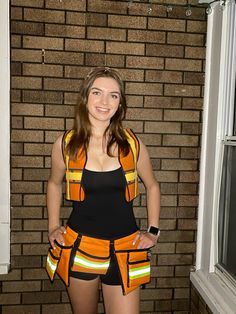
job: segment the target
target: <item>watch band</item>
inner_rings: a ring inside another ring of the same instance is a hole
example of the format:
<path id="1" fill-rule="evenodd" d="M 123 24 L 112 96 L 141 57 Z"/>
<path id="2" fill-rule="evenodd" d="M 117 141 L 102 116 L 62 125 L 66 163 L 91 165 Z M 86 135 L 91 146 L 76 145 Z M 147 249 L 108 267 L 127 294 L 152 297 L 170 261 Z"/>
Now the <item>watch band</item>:
<path id="1" fill-rule="evenodd" d="M 160 229 L 158 227 L 150 226 L 149 225 L 147 232 L 152 234 L 156 236 L 160 234 Z"/>

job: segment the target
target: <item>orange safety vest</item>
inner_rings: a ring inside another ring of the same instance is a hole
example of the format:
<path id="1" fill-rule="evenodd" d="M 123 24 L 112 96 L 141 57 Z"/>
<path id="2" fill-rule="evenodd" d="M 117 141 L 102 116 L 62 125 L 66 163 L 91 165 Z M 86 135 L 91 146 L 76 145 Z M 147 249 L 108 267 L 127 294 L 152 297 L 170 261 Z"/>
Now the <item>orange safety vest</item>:
<path id="1" fill-rule="evenodd" d="M 81 184 L 82 180 L 83 173 L 87 160 L 87 155 L 85 149 L 81 148 L 78 152 L 76 160 L 72 160 L 65 152 L 66 145 L 69 143 L 70 139 L 73 134 L 74 130 L 70 130 L 65 133 L 63 140 L 63 153 L 66 166 L 66 199 L 74 201 L 83 201 L 85 197 L 85 193 L 83 188 Z M 120 150 L 118 158 L 125 176 L 126 182 L 126 186 L 125 197 L 127 202 L 132 201 L 139 193 L 138 188 L 138 184 L 137 163 L 139 152 L 139 142 L 137 138 L 131 129 L 124 129 L 128 141 L 130 145 L 130 149 L 128 155 L 124 156 Z"/>

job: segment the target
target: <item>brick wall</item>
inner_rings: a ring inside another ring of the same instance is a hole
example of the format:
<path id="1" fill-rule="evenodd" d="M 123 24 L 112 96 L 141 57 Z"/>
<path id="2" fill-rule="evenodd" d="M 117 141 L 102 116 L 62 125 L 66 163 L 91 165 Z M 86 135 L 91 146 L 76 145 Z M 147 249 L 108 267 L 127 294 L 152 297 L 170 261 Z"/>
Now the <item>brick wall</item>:
<path id="1" fill-rule="evenodd" d="M 196 223 L 196 210 L 198 201 L 199 147 L 200 143 L 203 73 L 204 68 L 206 20 L 204 9 L 194 8 L 191 17 L 186 17 L 184 8 L 174 8 L 169 14 L 163 4 L 168 1 L 153 1 L 151 14 L 147 13 L 148 1 L 134 2 L 128 10 L 127 1 L 73 0 L 11 0 L 11 73 L 12 77 L 11 104 L 11 178 L 12 182 L 11 243 L 11 272 L 7 275 L 1 276 L 0 314 L 25 313 L 71 313 L 67 294 L 59 278 L 51 285 L 44 270 L 45 256 L 48 248 L 47 233 L 47 214 L 45 206 L 46 182 L 49 174 L 51 145 L 59 134 L 72 126 L 78 88 L 81 80 L 91 67 L 105 64 L 119 69 L 126 82 L 126 90 L 129 108 L 125 125 L 129 125 L 141 138 L 149 148 L 155 174 L 161 185 L 162 196 L 161 201 L 162 205 L 160 226 L 162 230 L 160 241 L 154 251 L 152 262 L 152 281 L 142 292 L 141 313 L 188 313 L 190 292 L 189 269 L 194 262 Z M 146 229 L 145 196 L 142 194 L 135 202 L 135 212 L 141 228 Z M 62 218 L 65 223 L 70 211 L 69 203 L 64 202 L 62 208 Z M 99 303 L 99 312 L 103 314 L 102 303 Z M 176 3 L 187 3 L 183 0 Z"/>
<path id="2" fill-rule="evenodd" d="M 213 313 L 209 308 L 194 286 L 192 284 L 191 286 L 191 313 L 194 314 L 213 314 Z"/>

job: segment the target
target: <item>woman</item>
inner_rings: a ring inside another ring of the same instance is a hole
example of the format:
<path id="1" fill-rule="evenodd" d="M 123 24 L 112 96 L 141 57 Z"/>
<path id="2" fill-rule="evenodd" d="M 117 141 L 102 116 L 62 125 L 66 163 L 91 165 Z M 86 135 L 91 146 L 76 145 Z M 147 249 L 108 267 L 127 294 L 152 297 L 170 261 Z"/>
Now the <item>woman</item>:
<path id="1" fill-rule="evenodd" d="M 135 135 L 131 130 L 122 128 L 122 121 L 126 112 L 126 103 L 123 83 L 118 72 L 113 69 L 101 67 L 95 69 L 88 74 L 81 87 L 78 109 L 73 129 L 57 139 L 53 146 L 52 153 L 52 164 L 50 177 L 48 181 L 47 200 L 49 223 L 49 239 L 51 246 L 48 259 L 47 269 L 52 279 L 56 270 L 66 283 L 74 314 L 97 314 L 98 291 L 99 279 L 101 282 L 105 309 L 107 314 L 134 314 L 139 313 L 139 286 L 149 281 L 147 250 L 156 244 L 159 236 L 159 222 L 160 200 L 159 186 L 155 179 L 146 147 Z M 148 230 L 143 233 L 139 232 L 135 219 L 132 206 L 132 201 L 138 194 L 138 175 L 143 182 L 147 195 Z M 59 221 L 63 179 L 66 173 L 66 198 L 73 202 L 73 209 L 66 226 L 61 226 Z M 129 271 L 125 264 L 129 255 Z"/>

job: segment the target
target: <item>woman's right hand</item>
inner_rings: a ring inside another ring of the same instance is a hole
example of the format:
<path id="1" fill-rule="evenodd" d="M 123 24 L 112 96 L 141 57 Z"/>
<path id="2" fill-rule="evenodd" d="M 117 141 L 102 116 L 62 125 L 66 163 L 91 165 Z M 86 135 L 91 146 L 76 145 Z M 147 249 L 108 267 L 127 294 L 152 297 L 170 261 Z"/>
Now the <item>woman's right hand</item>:
<path id="1" fill-rule="evenodd" d="M 50 243 L 53 248 L 55 247 L 55 241 L 54 243 L 55 239 L 59 244 L 64 245 L 64 239 L 63 234 L 67 233 L 66 232 L 66 228 L 64 226 L 60 226 L 56 228 L 49 232 L 48 236 L 49 240 Z"/>

